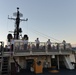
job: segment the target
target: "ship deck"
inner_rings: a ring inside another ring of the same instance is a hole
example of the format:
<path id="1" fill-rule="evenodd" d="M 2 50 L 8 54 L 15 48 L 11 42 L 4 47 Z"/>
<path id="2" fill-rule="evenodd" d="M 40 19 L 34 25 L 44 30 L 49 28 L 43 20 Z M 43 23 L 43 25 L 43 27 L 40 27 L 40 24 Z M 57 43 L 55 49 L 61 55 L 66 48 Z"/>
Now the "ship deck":
<path id="1" fill-rule="evenodd" d="M 42 72 L 44 73 L 38 74 L 33 73 L 35 72 L 26 71 L 28 70 L 23 70 L 15 75 L 26 75 L 24 74 L 29 75 L 76 75 L 76 69 L 72 70 L 64 69 L 60 69 L 59 72 L 55 73 L 50 72 L 51 70 L 46 69 Z"/>

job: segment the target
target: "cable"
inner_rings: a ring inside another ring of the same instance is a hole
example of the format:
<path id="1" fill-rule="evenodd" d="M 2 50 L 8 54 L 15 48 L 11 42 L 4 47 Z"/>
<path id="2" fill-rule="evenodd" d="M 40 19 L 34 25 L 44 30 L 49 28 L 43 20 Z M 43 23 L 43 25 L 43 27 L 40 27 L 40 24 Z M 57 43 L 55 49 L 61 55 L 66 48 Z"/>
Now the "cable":
<path id="1" fill-rule="evenodd" d="M 62 42 L 59 40 L 54 38 L 47 35 L 36 30 L 32 28 L 32 30 L 36 33 L 40 34 L 46 38 L 48 38 L 48 37 L 59 42 Z"/>

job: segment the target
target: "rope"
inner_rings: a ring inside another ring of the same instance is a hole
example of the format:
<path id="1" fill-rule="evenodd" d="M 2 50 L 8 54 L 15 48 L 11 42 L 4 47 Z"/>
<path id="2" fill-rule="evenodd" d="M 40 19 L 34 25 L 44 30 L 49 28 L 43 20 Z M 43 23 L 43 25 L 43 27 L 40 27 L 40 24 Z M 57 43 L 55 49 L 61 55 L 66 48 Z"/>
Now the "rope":
<path id="1" fill-rule="evenodd" d="M 49 39 L 47 37 L 37 32 L 32 30 L 33 32 L 47 39 Z"/>
<path id="2" fill-rule="evenodd" d="M 51 40 L 57 40 L 55 41 L 62 42 L 59 40 L 54 38 L 47 35 L 43 33 L 33 29 L 33 28 L 31 28 L 32 30 L 33 31 L 38 34 L 48 39 L 49 38 L 53 39 Z"/>
<path id="3" fill-rule="evenodd" d="M 18 63 L 14 57 L 13 58 L 13 59 L 16 64 L 19 68 L 19 69 L 23 69 L 22 68 Z"/>

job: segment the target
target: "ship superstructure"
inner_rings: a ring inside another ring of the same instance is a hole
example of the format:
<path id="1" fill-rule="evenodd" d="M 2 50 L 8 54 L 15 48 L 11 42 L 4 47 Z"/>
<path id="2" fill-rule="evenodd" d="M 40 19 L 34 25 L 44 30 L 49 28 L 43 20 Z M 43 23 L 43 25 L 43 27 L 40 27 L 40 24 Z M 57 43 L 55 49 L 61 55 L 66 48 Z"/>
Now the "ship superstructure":
<path id="1" fill-rule="evenodd" d="M 7 18 L 10 19 L 15 20 L 15 26 L 16 24 L 14 31 L 14 36 L 11 34 L 9 34 L 7 35 L 8 43 L 6 47 L 4 47 L 3 42 L 0 42 L 1 46 L 0 44 L 0 51 L 1 49 L 0 54 L 0 72 L 2 75 L 7 74 L 5 75 L 10 75 L 11 72 L 11 75 L 13 75 L 17 73 L 15 72 L 20 72 L 21 69 L 24 69 L 32 71 L 35 73 L 43 73 L 43 70 L 46 68 L 51 68 L 52 66 L 56 66 L 56 70 L 57 68 L 58 70 L 64 67 L 68 69 L 72 69 L 71 70 L 75 68 L 74 64 L 71 64 L 74 62 L 75 64 L 75 57 L 71 47 L 71 44 L 69 43 L 63 44 L 65 43 L 54 43 L 52 42 L 50 46 L 50 48 L 48 48 L 48 46 L 46 42 L 40 42 L 39 47 L 38 49 L 36 46 L 36 42 L 28 42 L 26 50 L 25 48 L 24 41 L 22 40 L 27 40 L 29 39 L 27 34 L 25 34 L 21 39 L 20 37 L 20 33 L 22 33 L 22 28 L 19 27 L 20 21 L 25 21 L 29 20 L 26 17 L 26 20 L 25 19 L 21 19 L 19 18 L 23 16 L 24 15 L 19 12 L 19 8 L 17 8 L 17 13 L 15 13 L 13 14 L 17 17 L 15 18 Z M 14 42 L 13 45 L 12 47 L 11 42 L 12 38 Z"/>

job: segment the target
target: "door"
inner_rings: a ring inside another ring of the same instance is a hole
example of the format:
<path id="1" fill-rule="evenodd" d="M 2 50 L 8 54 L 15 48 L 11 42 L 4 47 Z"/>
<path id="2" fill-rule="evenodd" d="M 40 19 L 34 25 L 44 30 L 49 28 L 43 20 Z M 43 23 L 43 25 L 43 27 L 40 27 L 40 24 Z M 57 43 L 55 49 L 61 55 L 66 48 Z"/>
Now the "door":
<path id="1" fill-rule="evenodd" d="M 26 62 L 26 69 L 30 71 L 31 66 L 33 65 L 34 61 L 33 59 L 27 59 Z"/>
<path id="2" fill-rule="evenodd" d="M 12 62 L 11 65 L 11 75 L 16 75 L 16 67 L 14 62 Z"/>

